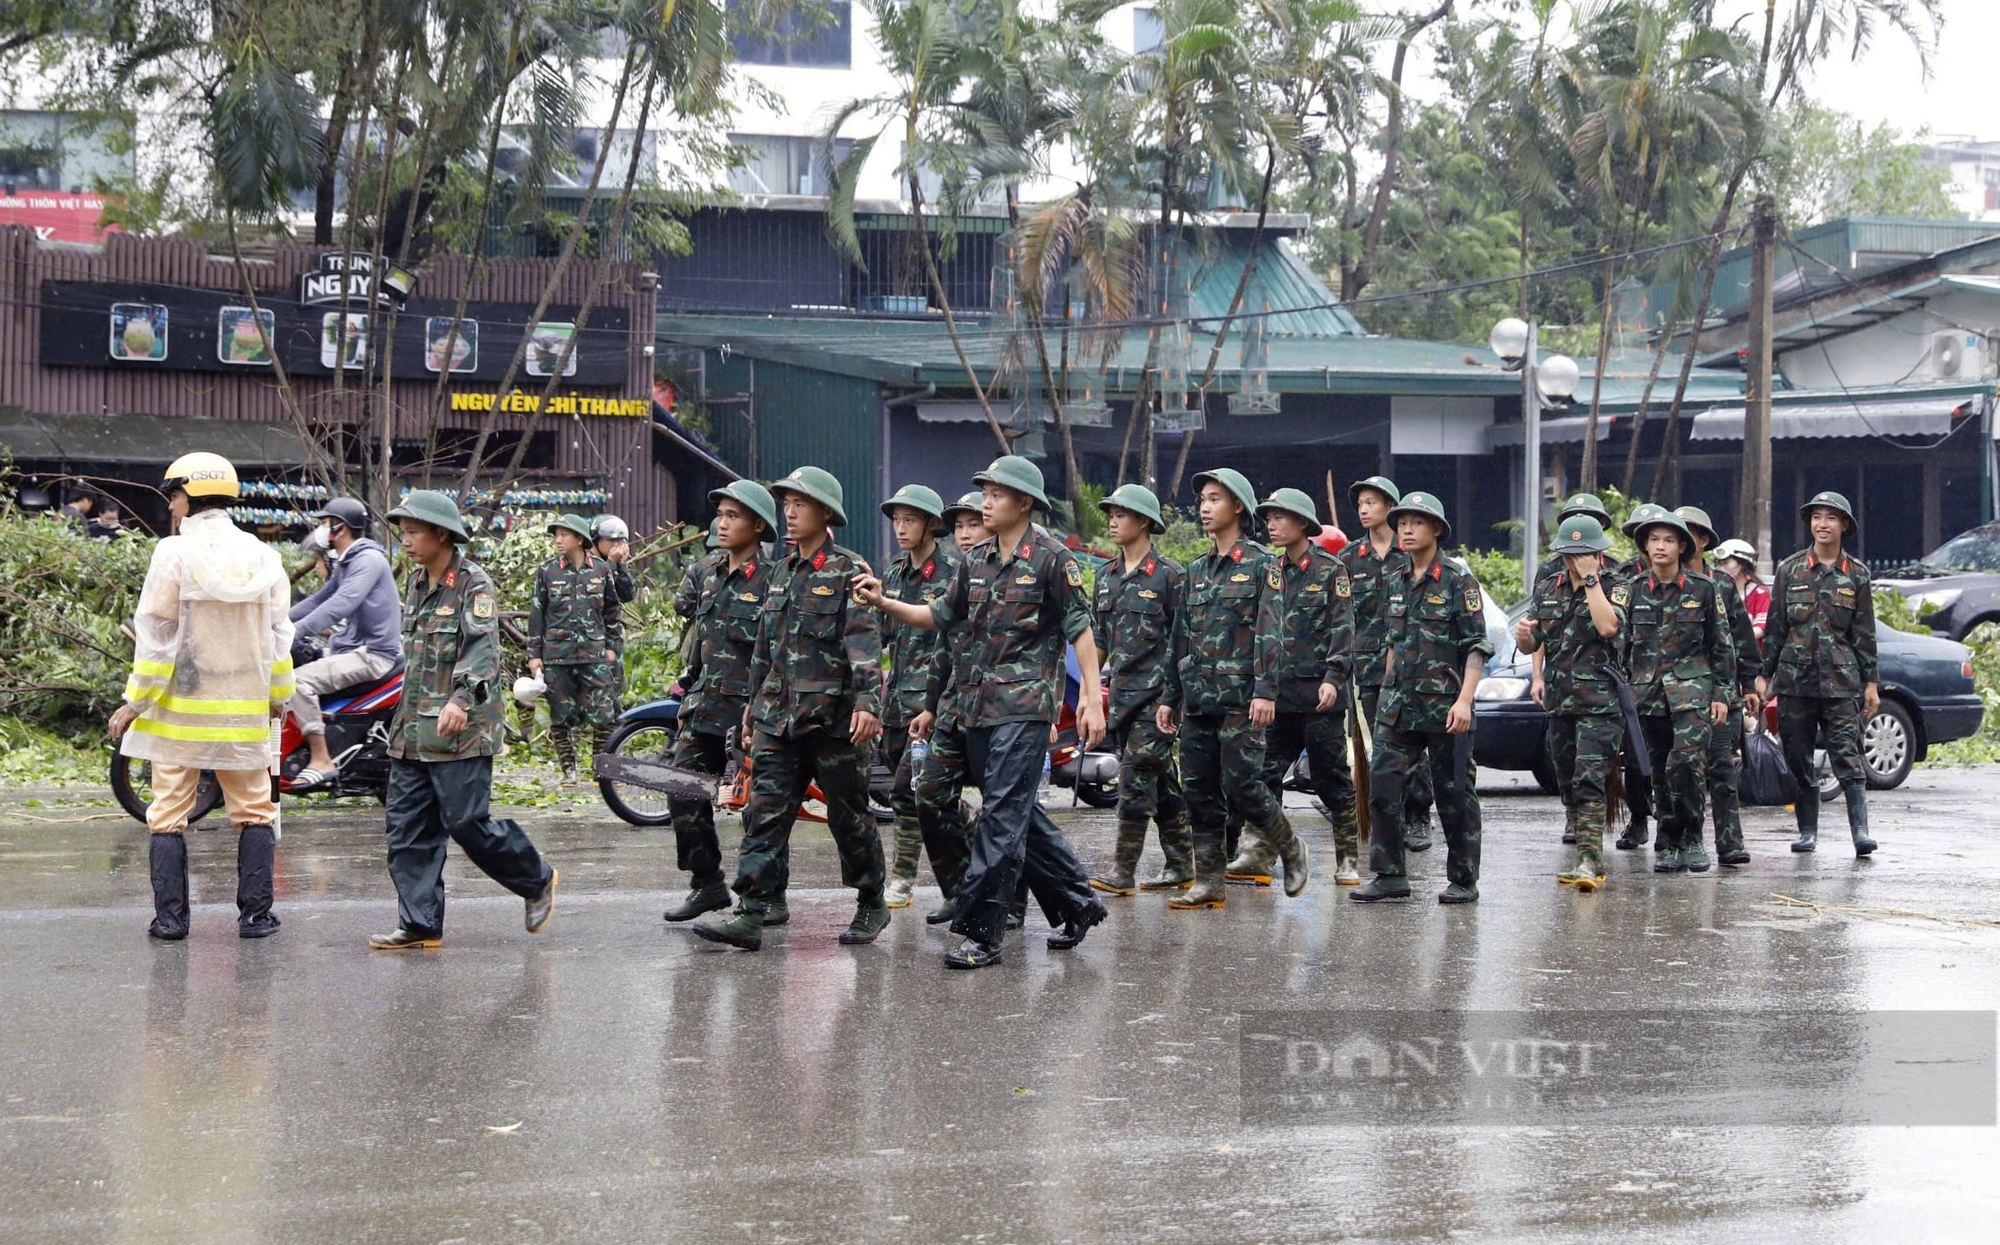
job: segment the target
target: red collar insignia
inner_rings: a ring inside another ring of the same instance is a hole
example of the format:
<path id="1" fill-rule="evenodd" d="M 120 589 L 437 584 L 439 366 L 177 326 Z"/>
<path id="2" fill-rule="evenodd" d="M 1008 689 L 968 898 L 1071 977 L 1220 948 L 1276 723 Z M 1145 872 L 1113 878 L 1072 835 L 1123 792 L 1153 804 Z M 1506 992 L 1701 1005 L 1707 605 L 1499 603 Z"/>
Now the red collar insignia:
<path id="1" fill-rule="evenodd" d="M 1229 556 L 1233 561 L 1241 562 L 1243 555 L 1243 546 L 1239 543 L 1232 547 Z"/>
<path id="2" fill-rule="evenodd" d="M 1023 558 L 1031 556 L 1032 551 L 1030 543 L 1023 542 L 1016 556 Z"/>
<path id="3" fill-rule="evenodd" d="M 746 560 L 740 569 L 741 573 L 747 576 L 754 574 L 756 569 L 756 565 L 754 560 Z"/>
<path id="4" fill-rule="evenodd" d="M 1441 569 L 1441 563 L 1434 561 L 1429 569 L 1428 576 L 1435 581 L 1441 581 L 1442 574 Z"/>
<path id="5" fill-rule="evenodd" d="M 444 586 L 449 589 L 455 587 L 456 579 L 456 570 L 452 569 L 447 571 L 444 581 Z"/>
<path id="6" fill-rule="evenodd" d="M 1298 564 L 1299 568 L 1303 570 L 1308 568 L 1310 564 L 1310 551 L 1300 557 Z"/>
<path id="7" fill-rule="evenodd" d="M 927 559 L 921 570 L 922 576 L 927 579 L 933 576 L 935 568 L 935 564 L 934 559 Z"/>
<path id="8" fill-rule="evenodd" d="M 1150 576 L 1155 572 L 1155 560 L 1149 556 L 1144 563 L 1142 569 L 1143 573 Z"/>
<path id="9" fill-rule="evenodd" d="M 823 569 L 827 558 L 826 549 L 822 546 L 815 554 L 811 560 L 811 566 L 815 571 Z"/>

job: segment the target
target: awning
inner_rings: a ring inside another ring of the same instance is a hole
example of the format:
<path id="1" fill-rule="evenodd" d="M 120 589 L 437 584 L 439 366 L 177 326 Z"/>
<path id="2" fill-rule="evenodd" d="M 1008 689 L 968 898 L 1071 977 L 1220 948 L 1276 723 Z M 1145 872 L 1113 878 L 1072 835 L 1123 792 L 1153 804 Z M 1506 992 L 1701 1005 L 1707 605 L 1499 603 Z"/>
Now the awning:
<path id="1" fill-rule="evenodd" d="M 165 465 L 185 453 L 202 449 L 230 459 L 237 467 L 276 470 L 304 468 L 310 455 L 304 439 L 290 426 L 241 420 L 173 418 L 147 415 L 26 413 L 16 408 L 0 409 L 0 444 L 17 463 L 77 465 Z"/>
<path id="2" fill-rule="evenodd" d="M 1958 394 L 1892 401 L 1829 403 L 1772 407 L 1772 439 L 1846 438 L 1876 436 L 1938 436 L 1951 431 L 1953 412 L 1970 400 Z M 1689 437 L 1694 441 L 1741 441 L 1746 413 L 1742 406 L 1715 408 L 1695 415 Z"/>
<path id="3" fill-rule="evenodd" d="M 1554 443 L 1582 442 L 1585 438 L 1589 420 L 1587 415 L 1553 417 L 1544 417 L 1540 422 L 1541 441 L 1545 444 Z M 1520 422 L 1492 426 L 1488 431 L 1488 445 L 1494 447 L 1520 445 L 1525 442 L 1525 425 Z M 1614 423 L 1614 417 L 1600 412 L 1597 430 L 1597 441 L 1606 440 Z"/>

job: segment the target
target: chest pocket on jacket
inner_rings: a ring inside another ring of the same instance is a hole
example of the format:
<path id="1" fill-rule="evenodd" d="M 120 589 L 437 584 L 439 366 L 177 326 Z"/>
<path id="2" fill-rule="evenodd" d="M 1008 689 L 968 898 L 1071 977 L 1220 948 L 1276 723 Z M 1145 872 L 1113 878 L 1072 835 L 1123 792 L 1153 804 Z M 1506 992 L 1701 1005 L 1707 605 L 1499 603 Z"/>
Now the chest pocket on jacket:
<path id="1" fill-rule="evenodd" d="M 1003 623 L 1018 629 L 1032 629 L 1038 625 L 1046 591 L 1043 585 L 1038 581 L 1028 584 L 1009 582 L 1005 584 L 1001 597 L 1002 605 L 1001 614 Z"/>
<path id="2" fill-rule="evenodd" d="M 1792 623 L 1803 623 L 1810 620 L 1817 601 L 1817 594 L 1810 584 L 1802 585 L 1788 586 L 1786 604 Z"/>
<path id="3" fill-rule="evenodd" d="M 1451 605 L 1449 597 L 1441 593 L 1429 593 L 1420 596 L 1411 608 L 1411 615 L 1425 625 L 1425 631 L 1435 634 L 1441 632 L 1443 623 L 1449 620 L 1451 613 Z"/>
<path id="4" fill-rule="evenodd" d="M 1258 606 L 1258 597 L 1260 586 L 1256 578 L 1252 577 L 1246 582 L 1223 582 L 1217 589 L 1220 607 L 1234 615 L 1234 621 L 1241 623 L 1250 623 L 1254 621 Z"/>
<path id="5" fill-rule="evenodd" d="M 840 636 L 842 624 L 841 614 L 843 602 L 839 595 L 815 595 L 810 589 L 798 598 L 799 630 L 801 637 L 817 641 L 830 641 Z M 829 585 L 814 585 L 821 588 Z"/>
<path id="6" fill-rule="evenodd" d="M 1134 633 L 1135 638 L 1149 643 L 1160 639 L 1165 629 L 1164 605 L 1156 599 L 1151 600 L 1131 594 L 1120 605 L 1120 624 Z"/>

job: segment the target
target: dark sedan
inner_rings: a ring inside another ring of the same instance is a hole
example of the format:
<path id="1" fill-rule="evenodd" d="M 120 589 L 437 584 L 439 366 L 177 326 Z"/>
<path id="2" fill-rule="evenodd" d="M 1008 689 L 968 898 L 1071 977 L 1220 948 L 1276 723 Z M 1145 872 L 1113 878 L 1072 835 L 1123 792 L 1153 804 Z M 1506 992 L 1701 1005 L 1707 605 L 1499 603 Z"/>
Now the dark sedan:
<path id="1" fill-rule="evenodd" d="M 2000 622 L 2000 523 L 1988 523 L 1955 536 L 1915 564 L 1878 571 L 1877 582 L 1900 593 L 1936 634 L 1960 641 L 1981 622 Z"/>
<path id="2" fill-rule="evenodd" d="M 1969 736 L 1979 730 L 1985 706 L 1973 683 L 1969 651 L 1961 644 L 1935 636 L 1919 636 L 1878 624 L 1881 706 L 1864 728 L 1863 752 L 1872 788 L 1897 788 L 1930 747 Z M 1556 791 L 1556 774 L 1547 750 L 1542 709 L 1531 697 L 1531 663 L 1513 643 L 1513 625 L 1526 605 L 1502 613 L 1488 598 L 1486 621 L 1496 651 L 1476 696 L 1474 759 L 1478 765 L 1511 770 L 1531 770 L 1544 791 Z"/>

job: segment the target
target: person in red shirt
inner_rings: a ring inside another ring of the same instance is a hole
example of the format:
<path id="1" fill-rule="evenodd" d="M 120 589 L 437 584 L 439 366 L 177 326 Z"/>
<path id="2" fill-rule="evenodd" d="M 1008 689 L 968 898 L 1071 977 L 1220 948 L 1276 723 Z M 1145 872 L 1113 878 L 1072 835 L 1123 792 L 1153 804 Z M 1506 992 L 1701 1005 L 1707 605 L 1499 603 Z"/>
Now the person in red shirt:
<path id="1" fill-rule="evenodd" d="M 1755 568 L 1756 552 L 1751 543 L 1738 539 L 1721 542 L 1715 550 L 1716 565 L 1736 580 L 1755 634 L 1761 644 L 1765 632 L 1770 603 L 1770 589 L 1757 576 Z"/>

